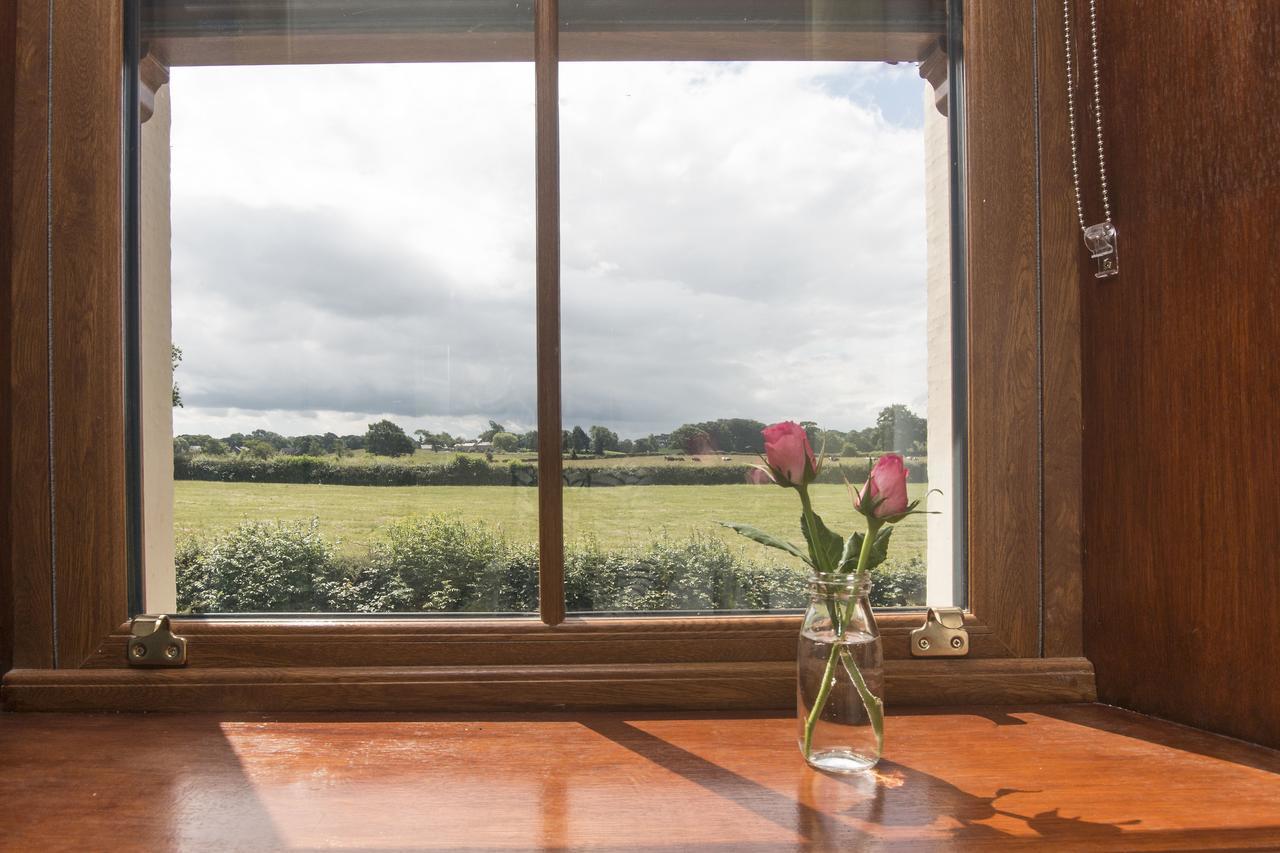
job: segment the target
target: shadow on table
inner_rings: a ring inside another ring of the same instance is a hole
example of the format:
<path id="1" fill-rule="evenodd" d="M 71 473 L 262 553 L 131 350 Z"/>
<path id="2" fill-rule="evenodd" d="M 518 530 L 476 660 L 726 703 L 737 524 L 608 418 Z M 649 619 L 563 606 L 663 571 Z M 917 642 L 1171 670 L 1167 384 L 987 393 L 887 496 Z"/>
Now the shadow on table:
<path id="1" fill-rule="evenodd" d="M 1056 839 L 1078 841 L 1120 836 L 1125 826 L 1139 823 L 1135 820 L 1118 824 L 1096 823 L 1060 815 L 1057 809 L 1027 816 L 998 806 L 997 800 L 1020 791 L 1003 788 L 990 797 L 975 796 L 939 778 L 893 762 L 882 762 L 875 775 L 843 777 L 807 772 L 795 798 L 740 775 L 619 719 L 591 719 L 583 723 L 595 733 L 783 828 L 797 832 L 807 842 L 825 847 L 893 838 L 894 833 L 880 833 L 876 828 L 929 828 L 946 816 L 959 824 L 953 828 L 938 827 L 936 833 L 947 839 L 969 841 L 1016 840 L 1016 836 L 980 822 L 1000 815 L 1021 821 L 1043 840 Z M 821 796 L 813 789 L 822 780 L 852 786 L 867 795 L 861 801 L 837 814 L 820 808 Z M 867 826 L 863 829 L 848 819 Z"/>

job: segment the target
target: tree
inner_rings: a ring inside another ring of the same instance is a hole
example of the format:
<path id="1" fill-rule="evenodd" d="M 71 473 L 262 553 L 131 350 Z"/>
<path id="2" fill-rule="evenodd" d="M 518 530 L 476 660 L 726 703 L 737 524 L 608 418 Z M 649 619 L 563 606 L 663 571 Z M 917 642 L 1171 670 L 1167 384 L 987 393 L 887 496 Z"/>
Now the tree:
<path id="1" fill-rule="evenodd" d="M 510 453 L 515 452 L 518 448 L 520 440 L 518 436 L 512 433 L 503 431 L 495 433 L 491 439 L 494 451 L 502 453 Z"/>
<path id="2" fill-rule="evenodd" d="M 685 424 L 676 429 L 671 435 L 672 445 L 691 455 L 711 453 L 717 450 L 716 444 L 711 434 L 705 429 L 703 424 Z"/>
<path id="3" fill-rule="evenodd" d="M 423 429 L 416 429 L 413 434 L 417 437 L 417 442 L 420 447 L 425 447 L 429 444 L 434 445 L 436 444 L 434 435 L 428 431 Z"/>
<path id="4" fill-rule="evenodd" d="M 320 456 L 326 453 L 322 437 L 315 435 L 294 437 L 291 441 L 291 450 L 294 455 L 315 456 Z"/>
<path id="5" fill-rule="evenodd" d="M 273 445 L 266 441 L 254 438 L 245 442 L 244 446 L 244 450 L 254 457 L 261 459 L 266 459 L 275 455 L 276 449 Z"/>
<path id="6" fill-rule="evenodd" d="M 863 429 L 850 431 L 847 435 L 845 454 L 853 454 L 871 453 L 880 450 L 880 432 L 877 427 L 872 426 Z"/>
<path id="7" fill-rule="evenodd" d="M 815 453 L 819 451 L 821 431 L 816 422 L 810 421 L 803 421 L 799 424 L 804 430 L 809 442 Z"/>
<path id="8" fill-rule="evenodd" d="M 764 448 L 762 431 L 765 427 L 764 423 L 756 420 L 739 418 L 733 418 L 721 421 L 730 439 L 730 443 L 726 444 L 722 449 L 742 453 L 764 453 Z"/>
<path id="9" fill-rule="evenodd" d="M 618 450 L 623 453 L 630 454 L 634 452 L 635 446 L 634 442 L 630 439 L 622 439 L 618 444 Z"/>
<path id="10" fill-rule="evenodd" d="M 580 452 L 585 452 L 590 449 L 591 442 L 589 437 L 582 427 L 574 425 L 570 439 L 571 451 L 575 453 Z"/>
<path id="11" fill-rule="evenodd" d="M 644 437 L 635 440 L 633 444 L 633 452 L 637 454 L 649 454 L 654 452 L 654 445 L 651 437 Z"/>
<path id="12" fill-rule="evenodd" d="M 184 434 L 175 437 L 175 450 L 180 442 L 185 446 L 183 452 L 194 452 L 193 448 L 199 448 L 199 452 L 211 456 L 222 456 L 228 453 L 227 444 L 218 439 L 206 434 Z"/>
<path id="13" fill-rule="evenodd" d="M 416 447 L 415 442 L 406 434 L 402 428 L 388 420 L 382 420 L 369 426 L 364 438 L 365 447 L 369 452 L 379 455 L 395 457 L 412 454 Z"/>
<path id="14" fill-rule="evenodd" d="M 183 358 L 183 352 L 180 347 L 171 344 L 171 373 L 175 374 Z M 172 385 L 172 407 L 184 407 L 177 381 L 174 379 Z"/>
<path id="15" fill-rule="evenodd" d="M 488 420 L 489 428 L 480 434 L 479 441 L 485 442 L 492 441 L 494 435 L 501 432 L 506 432 L 506 428 L 492 419 Z"/>
<path id="16" fill-rule="evenodd" d="M 250 438 L 263 441 L 271 445 L 277 451 L 282 450 L 290 444 L 290 440 L 280 434 L 264 429 L 256 429 L 251 433 Z"/>
<path id="17" fill-rule="evenodd" d="M 608 451 L 616 450 L 618 445 L 618 437 L 616 433 L 603 426 L 594 425 L 590 428 L 591 448 L 593 453 L 598 456 L 603 456 Z"/>
<path id="18" fill-rule="evenodd" d="M 924 453 L 927 445 L 927 420 L 916 415 L 906 404 L 894 404 L 883 408 L 877 417 L 876 427 L 880 434 L 878 450 L 911 453 Z"/>
<path id="19" fill-rule="evenodd" d="M 521 435 L 519 445 L 520 449 L 527 451 L 536 452 L 538 448 L 539 435 L 537 430 L 531 430 Z"/>

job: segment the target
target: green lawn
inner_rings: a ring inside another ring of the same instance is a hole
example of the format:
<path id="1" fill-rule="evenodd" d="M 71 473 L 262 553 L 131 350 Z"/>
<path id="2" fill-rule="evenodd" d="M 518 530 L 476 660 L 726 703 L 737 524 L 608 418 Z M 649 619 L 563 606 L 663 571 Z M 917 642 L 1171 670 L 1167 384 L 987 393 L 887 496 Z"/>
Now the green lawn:
<path id="1" fill-rule="evenodd" d="M 175 525 L 178 538 L 222 532 L 243 520 L 294 520 L 318 517 L 325 536 L 341 540 L 343 550 L 356 553 L 388 523 L 415 515 L 444 512 L 495 525 L 511 538 L 537 539 L 537 489 L 495 486 L 443 486 L 389 487 L 227 483 L 180 481 L 175 483 Z M 664 534 L 680 540 L 695 532 L 717 535 L 748 553 L 781 558 L 781 554 L 749 542 L 716 524 L 717 520 L 743 521 L 799 543 L 799 503 L 792 489 L 745 485 L 653 486 L 566 489 L 564 493 L 566 535 L 570 540 L 592 536 L 608 548 L 637 545 Z M 845 486 L 811 485 L 814 507 L 830 527 L 843 534 L 862 529 L 862 518 L 854 515 Z M 898 525 L 890 555 L 896 558 L 925 555 L 925 525 L 923 516 L 913 516 Z M 922 497 L 927 486 L 911 485 L 911 497 Z"/>

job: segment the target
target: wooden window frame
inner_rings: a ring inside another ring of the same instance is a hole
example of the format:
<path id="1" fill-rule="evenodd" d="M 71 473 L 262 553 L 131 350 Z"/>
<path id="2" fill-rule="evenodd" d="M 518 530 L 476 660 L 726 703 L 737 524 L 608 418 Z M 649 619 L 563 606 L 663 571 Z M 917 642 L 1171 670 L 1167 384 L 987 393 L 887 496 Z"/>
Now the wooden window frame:
<path id="1" fill-rule="evenodd" d="M 542 621 L 332 617 L 174 620 L 191 645 L 189 667 L 163 670 L 129 669 L 123 656 L 128 629 L 124 311 L 123 0 L 84 0 L 71 15 L 48 0 L 17 0 L 15 39 L 12 187 L 12 247 L 7 338 L 9 401 L 2 437 L 12 483 L 3 509 L 9 532 L 0 581 L 11 594 L 7 648 L 13 667 L 3 678 L 3 706 L 13 709 L 104 708 L 338 709 L 343 708 L 603 707 L 704 708 L 783 707 L 793 701 L 796 616 L 564 618 L 563 601 L 543 605 Z M 906 643 L 920 613 L 886 613 L 878 617 L 885 640 L 890 701 L 897 703 L 1074 701 L 1093 699 L 1093 669 L 1081 655 L 1080 253 L 1073 234 L 1065 160 L 1060 23 L 1049 0 L 1025 4 L 970 0 L 964 7 L 964 217 L 967 277 L 967 502 L 969 658 L 912 660 Z M 554 87 L 557 28 L 554 0 L 538 0 L 538 87 Z M 551 442 L 559 433 L 558 378 L 550 400 L 539 387 L 539 432 Z M 538 289 L 557 288 L 559 250 L 539 237 Z M 543 472 L 540 504 L 559 505 L 559 479 Z M 558 339 L 558 311 L 538 318 L 538 337 Z M 540 525 L 541 546 L 561 549 L 559 525 Z M 556 134 L 554 109 L 538 114 L 538 135 Z M 555 182 L 556 161 L 542 159 L 537 182 Z M 559 367 L 540 343 L 539 373 Z M 641 49 L 676 41 L 652 33 Z M 558 444 L 540 455 L 559 466 Z M 554 193 L 539 192 L 539 205 L 553 203 Z"/>

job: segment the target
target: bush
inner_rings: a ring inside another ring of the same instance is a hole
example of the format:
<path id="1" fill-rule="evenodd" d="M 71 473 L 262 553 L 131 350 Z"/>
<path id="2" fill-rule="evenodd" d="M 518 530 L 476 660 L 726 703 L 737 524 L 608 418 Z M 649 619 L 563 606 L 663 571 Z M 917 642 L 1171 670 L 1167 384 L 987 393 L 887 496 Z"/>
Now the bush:
<path id="1" fill-rule="evenodd" d="M 314 583 L 330 570 L 334 559 L 333 548 L 319 535 L 317 518 L 308 523 L 262 522 L 243 522 L 224 536 L 205 543 L 194 541 L 184 543 L 179 547 L 176 562 L 179 609 L 195 612 L 288 612 L 317 610 Z"/>
<path id="2" fill-rule="evenodd" d="M 538 603 L 538 564 L 536 544 L 511 543 L 485 524 L 469 524 L 453 516 L 433 515 L 395 523 L 360 557 L 339 556 L 318 532 L 317 523 L 244 522 L 221 537 L 181 541 L 176 556 L 179 609 L 192 612 L 534 612 Z M 795 609 L 807 603 L 803 573 L 788 565 L 755 562 L 736 553 L 722 539 L 697 534 L 684 542 L 663 538 L 638 548 L 610 552 L 591 539 L 569 544 L 565 554 L 566 604 L 570 611 L 737 610 Z M 924 566 L 919 557 L 883 565 L 874 574 L 872 602 L 880 607 L 924 604 Z"/>
<path id="3" fill-rule="evenodd" d="M 309 456 L 276 456 L 269 459 L 258 459 L 243 454 L 227 458 L 174 458 L 174 480 L 377 486 L 451 485 L 517 485 L 512 467 L 491 465 L 481 458 L 459 455 L 445 465 L 412 465 L 390 462 L 380 462 L 358 465 L 343 465 L 337 459 Z"/>
<path id="4" fill-rule="evenodd" d="M 445 465 L 379 462 L 357 465 L 343 465 L 336 458 L 278 455 L 263 459 L 244 454 L 225 458 L 174 456 L 174 480 L 388 486 L 437 485 L 460 485 L 531 486 L 537 484 L 537 465 L 523 462 L 493 464 L 478 456 L 458 455 Z M 605 487 L 623 485 L 728 485 L 748 483 L 749 465 L 683 465 L 568 467 L 563 471 L 567 487 Z M 864 483 L 869 469 L 865 458 L 838 462 L 826 461 L 817 482 L 827 484 Z M 924 460 L 910 460 L 911 483 L 927 482 L 927 466 Z"/>
<path id="5" fill-rule="evenodd" d="M 870 597 L 873 604 L 880 607 L 924 606 L 926 601 L 926 568 L 924 560 L 917 556 L 906 558 L 891 558 L 872 572 L 872 589 Z"/>

